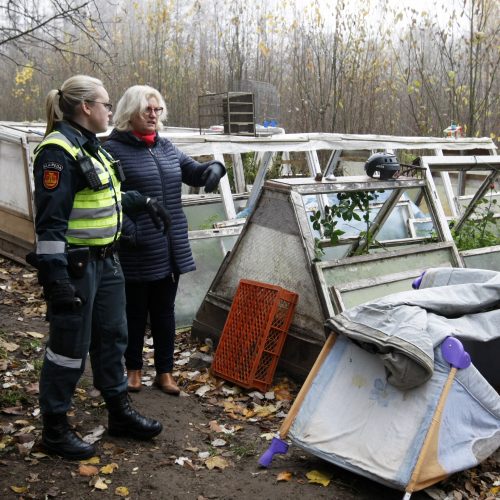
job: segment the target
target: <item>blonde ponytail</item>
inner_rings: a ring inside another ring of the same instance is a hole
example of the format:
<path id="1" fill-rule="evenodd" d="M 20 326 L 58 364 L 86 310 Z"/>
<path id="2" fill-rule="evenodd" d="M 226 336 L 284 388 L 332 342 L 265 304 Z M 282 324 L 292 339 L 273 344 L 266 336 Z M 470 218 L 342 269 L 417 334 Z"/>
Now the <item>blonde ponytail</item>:
<path id="1" fill-rule="evenodd" d="M 77 107 L 81 104 L 82 101 L 95 99 L 98 94 L 99 88 L 103 87 L 101 80 L 85 75 L 76 75 L 66 80 L 59 89 L 54 89 L 49 92 L 46 99 L 46 115 L 47 123 L 45 135 L 47 135 L 54 130 L 55 123 L 64 119 L 72 119 L 76 112 Z"/>

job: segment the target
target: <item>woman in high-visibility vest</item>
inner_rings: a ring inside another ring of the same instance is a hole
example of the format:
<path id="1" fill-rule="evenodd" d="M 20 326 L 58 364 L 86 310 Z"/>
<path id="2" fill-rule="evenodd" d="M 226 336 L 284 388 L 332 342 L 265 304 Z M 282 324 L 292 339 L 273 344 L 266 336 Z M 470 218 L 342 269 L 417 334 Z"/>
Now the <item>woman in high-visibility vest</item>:
<path id="1" fill-rule="evenodd" d="M 162 423 L 141 415 L 130 406 L 127 394 L 127 381 L 121 361 L 127 344 L 124 278 L 116 253 L 116 244 L 122 228 L 122 210 L 131 212 L 146 210 L 160 227 L 169 223 L 165 211 L 151 205 L 139 192 L 120 193 L 120 184 L 123 179 L 119 166 L 101 146 L 96 134 L 107 130 L 112 108 L 108 93 L 99 79 L 79 74 L 66 80 L 61 87 L 50 91 L 46 99 L 47 127 L 45 137 L 35 151 L 34 165 L 36 250 L 27 259 L 38 268 L 40 284 L 44 287 L 50 329 L 40 379 L 40 407 L 43 419 L 42 445 L 46 450 L 70 459 L 85 459 L 97 453 L 95 446 L 82 440 L 69 425 L 67 415 L 76 386 L 84 370 L 87 354 L 90 353 L 94 386 L 101 392 L 109 412 L 108 431 L 110 435 L 148 439 L 160 434 Z"/>

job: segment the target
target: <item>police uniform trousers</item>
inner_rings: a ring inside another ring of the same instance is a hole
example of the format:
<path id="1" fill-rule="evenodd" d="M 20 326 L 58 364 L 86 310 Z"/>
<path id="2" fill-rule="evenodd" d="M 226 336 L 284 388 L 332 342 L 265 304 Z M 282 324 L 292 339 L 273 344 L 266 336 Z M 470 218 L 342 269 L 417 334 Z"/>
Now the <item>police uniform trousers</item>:
<path id="1" fill-rule="evenodd" d="M 123 355 L 127 345 L 127 325 L 126 320 L 124 276 L 116 253 L 103 259 L 90 259 L 81 278 L 72 280 L 77 292 L 82 298 L 82 306 L 70 311 L 51 311 L 49 318 L 50 323 L 49 338 L 46 348 L 40 379 L 39 397 L 42 414 L 66 413 L 71 405 L 71 400 L 79 380 L 84 371 L 87 354 L 89 353 L 93 376 L 93 384 L 101 393 L 106 400 L 127 390 L 127 383 L 123 363 Z"/>

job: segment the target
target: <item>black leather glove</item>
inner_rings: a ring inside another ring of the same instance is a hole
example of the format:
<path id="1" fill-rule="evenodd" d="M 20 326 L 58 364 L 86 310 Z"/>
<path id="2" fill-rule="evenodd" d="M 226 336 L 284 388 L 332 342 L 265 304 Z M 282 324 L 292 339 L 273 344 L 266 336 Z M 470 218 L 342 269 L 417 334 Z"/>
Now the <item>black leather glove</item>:
<path id="1" fill-rule="evenodd" d="M 53 309 L 73 309 L 82 305 L 82 300 L 77 294 L 76 288 L 74 287 L 69 278 L 55 280 L 48 288 L 48 300 Z"/>
<path id="2" fill-rule="evenodd" d="M 226 171 L 224 167 L 218 162 L 213 162 L 207 167 L 201 176 L 201 180 L 204 184 L 205 192 L 211 192 L 215 191 L 218 185 L 221 178 L 225 175 Z"/>
<path id="3" fill-rule="evenodd" d="M 163 222 L 163 233 L 167 234 L 169 228 L 171 223 L 171 218 L 168 212 L 156 199 L 152 198 L 146 198 L 145 208 L 148 213 L 153 221 L 157 229 L 161 229 Z"/>
<path id="4" fill-rule="evenodd" d="M 146 197 L 135 190 L 131 190 L 122 193 L 122 206 L 123 212 L 127 214 L 129 217 L 133 217 L 144 210 L 147 199 Z"/>

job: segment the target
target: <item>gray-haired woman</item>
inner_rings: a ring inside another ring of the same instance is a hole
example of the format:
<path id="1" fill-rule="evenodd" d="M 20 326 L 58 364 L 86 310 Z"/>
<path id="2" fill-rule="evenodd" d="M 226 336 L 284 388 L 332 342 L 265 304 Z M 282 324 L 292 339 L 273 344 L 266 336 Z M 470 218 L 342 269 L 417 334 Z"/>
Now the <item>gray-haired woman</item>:
<path id="1" fill-rule="evenodd" d="M 207 192 L 214 191 L 225 172 L 224 165 L 215 161 L 200 163 L 190 158 L 158 133 L 167 114 L 165 101 L 156 89 L 142 84 L 128 88 L 118 103 L 114 118 L 115 128 L 104 146 L 116 159 L 120 160 L 126 179 L 122 185 L 127 189 L 138 190 L 166 209 L 170 215 L 170 225 L 166 234 L 155 227 L 148 218 L 141 214 L 131 217 L 125 217 L 119 253 L 126 281 L 128 344 L 125 354 L 129 391 L 137 391 L 141 389 L 143 359 L 142 355 L 147 318 L 149 314 L 154 347 L 155 386 L 167 394 L 178 395 L 180 391 L 172 375 L 175 332 L 174 304 L 180 275 L 194 270 L 195 266 L 188 239 L 188 225 L 181 203 L 181 189 L 182 183 L 192 186 L 204 186 Z"/>

